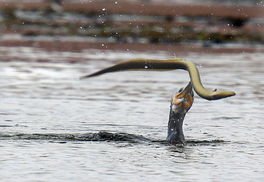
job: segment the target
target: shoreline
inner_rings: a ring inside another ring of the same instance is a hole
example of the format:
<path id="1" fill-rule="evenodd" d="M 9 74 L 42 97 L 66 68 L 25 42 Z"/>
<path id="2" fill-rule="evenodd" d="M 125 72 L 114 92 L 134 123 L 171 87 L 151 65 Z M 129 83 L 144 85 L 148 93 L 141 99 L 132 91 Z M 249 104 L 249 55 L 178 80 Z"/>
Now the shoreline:
<path id="1" fill-rule="evenodd" d="M 252 6 L 205 5 L 152 2 L 152 1 L 142 3 L 138 2 L 106 1 L 88 2 L 72 2 L 62 1 L 62 3 L 54 7 L 54 3 L 29 1 L 25 2 L 11 2 L 0 0 L 0 15 L 2 15 L 0 30 L 0 46 L 5 47 L 27 47 L 40 48 L 49 51 L 61 51 L 80 52 L 86 49 L 133 51 L 147 52 L 156 51 L 164 51 L 170 54 L 188 54 L 189 52 L 202 53 L 249 53 L 264 52 L 264 27 L 261 23 L 260 19 L 256 21 L 255 19 L 264 17 L 264 7 Z"/>
<path id="2" fill-rule="evenodd" d="M 170 53 L 178 53 L 185 54 L 189 52 L 200 53 L 243 53 L 241 52 L 248 53 L 253 53 L 264 52 L 264 49 L 261 45 L 261 48 L 249 47 L 251 46 L 245 47 L 237 47 L 229 48 L 231 47 L 220 46 L 214 45 L 206 47 L 196 44 L 162 44 L 140 43 L 123 43 L 101 42 L 97 42 L 66 40 L 56 40 L 58 39 L 50 40 L 13 40 L 0 40 L 0 47 L 30 47 L 39 48 L 43 49 L 47 51 L 62 51 L 77 52 L 81 52 L 86 49 L 110 50 L 131 51 L 137 51 L 141 52 L 152 51 L 162 51 Z"/>

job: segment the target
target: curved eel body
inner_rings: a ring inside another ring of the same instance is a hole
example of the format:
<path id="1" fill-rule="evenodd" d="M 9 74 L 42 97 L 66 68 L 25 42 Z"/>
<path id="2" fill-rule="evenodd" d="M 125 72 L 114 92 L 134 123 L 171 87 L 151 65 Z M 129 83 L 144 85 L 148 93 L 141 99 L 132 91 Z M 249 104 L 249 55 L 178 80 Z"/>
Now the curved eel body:
<path id="1" fill-rule="evenodd" d="M 150 59 L 135 59 L 128 61 L 119 63 L 115 65 L 85 76 L 81 77 L 81 79 L 87 78 L 100 75 L 106 73 L 119 71 L 132 70 L 158 71 L 164 71 L 171 70 L 180 69 L 188 71 L 191 81 L 193 87 L 196 93 L 201 97 L 208 100 L 216 100 L 236 95 L 235 94 L 235 92 L 231 91 L 221 91 L 213 90 L 215 91 L 210 91 L 204 88 L 201 82 L 200 75 L 198 70 L 195 65 L 195 64 L 190 61 L 185 61 L 181 59 L 158 60 Z"/>

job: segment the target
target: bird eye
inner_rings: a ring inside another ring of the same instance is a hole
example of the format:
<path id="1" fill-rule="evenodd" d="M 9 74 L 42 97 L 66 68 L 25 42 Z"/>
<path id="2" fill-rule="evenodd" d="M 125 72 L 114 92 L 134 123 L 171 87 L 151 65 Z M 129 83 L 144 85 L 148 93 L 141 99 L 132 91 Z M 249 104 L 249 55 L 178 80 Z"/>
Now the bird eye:
<path id="1" fill-rule="evenodd" d="M 179 89 L 178 93 L 182 92 L 183 90 L 183 88 Z"/>

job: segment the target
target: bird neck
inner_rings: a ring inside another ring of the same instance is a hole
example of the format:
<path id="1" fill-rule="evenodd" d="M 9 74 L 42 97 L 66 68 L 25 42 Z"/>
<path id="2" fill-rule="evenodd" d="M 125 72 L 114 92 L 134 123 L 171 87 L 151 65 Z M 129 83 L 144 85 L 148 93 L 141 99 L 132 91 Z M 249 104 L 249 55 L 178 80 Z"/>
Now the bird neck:
<path id="1" fill-rule="evenodd" d="M 168 126 L 168 130 L 167 141 L 172 144 L 184 144 L 185 142 L 185 140 L 183 132 L 183 127 L 182 129 L 184 118 L 186 113 L 178 113 L 173 111 L 171 107 L 170 110 L 170 112 Z"/>

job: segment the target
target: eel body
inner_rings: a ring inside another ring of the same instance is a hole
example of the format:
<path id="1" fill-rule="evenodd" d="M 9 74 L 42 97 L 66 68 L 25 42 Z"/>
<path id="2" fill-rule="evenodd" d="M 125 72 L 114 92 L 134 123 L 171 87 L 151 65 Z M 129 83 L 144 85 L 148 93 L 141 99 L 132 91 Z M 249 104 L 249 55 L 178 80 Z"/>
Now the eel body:
<path id="1" fill-rule="evenodd" d="M 231 91 L 218 91 L 216 90 L 212 91 L 205 89 L 201 82 L 200 75 L 198 70 L 194 63 L 180 59 L 157 60 L 152 59 L 136 59 L 128 61 L 119 63 L 110 67 L 104 69 L 88 75 L 81 77 L 81 79 L 97 76 L 107 73 L 112 72 L 123 71 L 134 70 L 155 71 L 164 71 L 171 70 L 180 69 L 188 71 L 191 81 L 191 82 L 196 93 L 201 97 L 208 100 L 216 100 L 236 95 L 235 94 L 235 92 Z"/>

